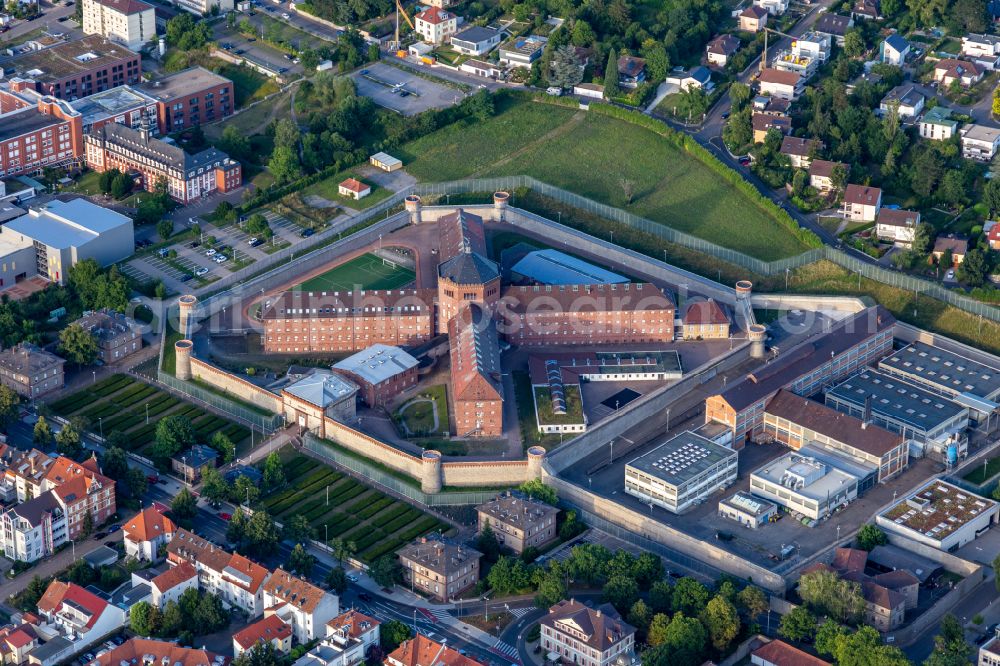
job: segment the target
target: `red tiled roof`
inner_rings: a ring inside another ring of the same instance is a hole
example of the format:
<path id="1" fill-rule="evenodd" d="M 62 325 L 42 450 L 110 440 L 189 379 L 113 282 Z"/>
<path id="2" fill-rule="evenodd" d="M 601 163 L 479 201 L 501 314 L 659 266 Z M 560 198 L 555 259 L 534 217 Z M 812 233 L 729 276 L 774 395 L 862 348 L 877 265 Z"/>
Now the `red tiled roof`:
<path id="1" fill-rule="evenodd" d="M 28 645 L 37 638 L 33 628 L 29 625 L 23 625 L 8 633 L 4 639 L 7 644 L 14 649 L 19 649 Z"/>
<path id="2" fill-rule="evenodd" d="M 817 147 L 817 149 L 821 149 L 823 145 L 821 141 L 814 139 L 808 139 L 799 137 L 785 136 L 780 147 L 780 153 L 785 155 L 808 156 L 812 150 L 813 145 Z"/>
<path id="3" fill-rule="evenodd" d="M 360 612 L 353 609 L 338 616 L 327 623 L 327 627 L 339 630 L 347 628 L 347 635 L 352 638 L 358 638 L 364 633 L 381 624 L 379 620 L 375 619 Z"/>
<path id="4" fill-rule="evenodd" d="M 436 25 L 451 19 L 455 16 L 439 7 L 431 7 L 417 14 L 416 19 L 424 21 Z"/>
<path id="5" fill-rule="evenodd" d="M 768 11 L 761 7 L 755 5 L 751 5 L 741 12 L 740 17 L 753 18 L 759 20 L 768 15 Z"/>
<path id="6" fill-rule="evenodd" d="M 769 643 L 755 650 L 750 654 L 778 666 L 830 666 L 830 663 L 796 648 L 781 640 L 774 640 Z"/>
<path id="7" fill-rule="evenodd" d="M 759 81 L 767 83 L 772 83 L 780 85 L 793 86 L 798 84 L 800 77 L 797 73 L 778 70 L 771 68 L 766 68 L 761 73 L 759 77 Z"/>
<path id="8" fill-rule="evenodd" d="M 684 325 L 728 324 L 729 320 L 725 313 L 716 301 L 712 299 L 696 301 L 688 304 L 683 319 Z"/>
<path id="9" fill-rule="evenodd" d="M 276 639 L 282 641 L 292 635 L 292 628 L 277 615 L 272 615 L 250 625 L 233 635 L 233 639 L 246 651 L 260 642 L 269 642 Z"/>
<path id="10" fill-rule="evenodd" d="M 153 507 L 147 507 L 124 524 L 123 529 L 125 537 L 137 542 L 150 541 L 158 537 L 176 532 L 177 526 L 171 519 Z"/>
<path id="11" fill-rule="evenodd" d="M 845 163 L 816 159 L 811 162 L 809 169 L 809 175 L 828 178 L 832 176 L 833 170 L 838 166 L 846 168 L 848 167 Z"/>
<path id="12" fill-rule="evenodd" d="M 356 193 L 359 193 L 369 188 L 369 186 L 354 178 L 349 178 L 339 184 L 340 187 L 344 188 Z"/>
<path id="13" fill-rule="evenodd" d="M 949 58 L 940 60 L 935 64 L 935 72 L 943 70 L 946 76 L 953 77 L 959 77 L 968 74 L 975 76 L 981 75 L 982 71 L 979 66 L 972 62 L 956 59 Z"/>
<path id="14" fill-rule="evenodd" d="M 417 634 L 414 638 L 403 642 L 398 648 L 387 657 L 387 661 L 395 666 L 485 666 L 480 662 L 461 654 L 457 651 L 433 640 L 421 634 Z"/>
<path id="15" fill-rule="evenodd" d="M 326 593 L 320 588 L 303 579 L 289 573 L 279 567 L 275 569 L 265 585 L 264 591 L 271 596 L 291 604 L 305 613 L 312 613 L 320 603 Z"/>
<path id="16" fill-rule="evenodd" d="M 213 653 L 203 649 L 183 648 L 172 642 L 137 638 L 133 638 L 96 659 L 87 666 L 118 666 L 123 663 L 133 664 L 146 663 L 148 657 L 152 657 L 151 664 L 167 663 L 173 666 L 227 666 L 232 658 Z M 221 657 L 221 661 L 215 661 Z"/>
<path id="17" fill-rule="evenodd" d="M 152 579 L 151 584 L 158 590 L 163 593 L 187 581 L 197 577 L 197 571 L 193 565 L 186 561 L 170 567 L 170 568 Z"/>
<path id="18" fill-rule="evenodd" d="M 89 613 L 90 617 L 86 625 L 88 629 L 96 622 L 109 604 L 92 593 L 73 583 L 66 583 L 56 580 L 51 583 L 37 604 L 38 610 L 47 615 L 57 612 L 65 602 L 71 602 L 76 606 L 85 610 Z"/>

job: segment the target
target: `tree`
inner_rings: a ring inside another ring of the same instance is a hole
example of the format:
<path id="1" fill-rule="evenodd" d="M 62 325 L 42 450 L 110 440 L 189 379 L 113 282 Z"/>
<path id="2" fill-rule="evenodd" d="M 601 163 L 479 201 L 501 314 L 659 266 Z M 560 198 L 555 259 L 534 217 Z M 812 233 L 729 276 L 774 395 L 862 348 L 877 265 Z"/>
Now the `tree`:
<path id="1" fill-rule="evenodd" d="M 841 579 L 834 571 L 820 570 L 801 575 L 798 592 L 800 597 L 811 609 L 843 622 L 853 622 L 864 612 L 865 604 L 858 583 Z"/>
<path id="2" fill-rule="evenodd" d="M 262 214 L 256 213 L 248 218 L 244 225 L 244 229 L 249 235 L 269 238 L 274 234 L 270 228 L 267 220 Z"/>
<path id="3" fill-rule="evenodd" d="M 110 194 L 117 199 L 121 199 L 131 192 L 134 184 L 131 176 L 125 173 L 119 173 L 112 179 Z"/>
<path id="4" fill-rule="evenodd" d="M 623 576 L 614 576 L 607 581 L 602 591 L 602 599 L 610 603 L 624 615 L 638 599 L 639 592 L 638 585 L 634 578 Z"/>
<path id="5" fill-rule="evenodd" d="M 139 636 L 148 637 L 156 635 L 159 630 L 156 609 L 148 601 L 140 601 L 132 606 L 129 611 L 130 629 Z"/>
<path id="6" fill-rule="evenodd" d="M 230 492 L 230 487 L 215 466 L 208 465 L 202 472 L 202 478 L 201 495 L 210 501 L 217 504 L 227 499 Z"/>
<path id="7" fill-rule="evenodd" d="M 860 29 L 851 29 L 845 34 L 844 47 L 845 54 L 852 58 L 863 56 L 866 50 L 865 41 Z"/>
<path id="8" fill-rule="evenodd" d="M 84 514 L 80 531 L 80 537 L 83 539 L 88 539 L 94 530 L 94 523 L 92 514 L 88 509 Z"/>
<path id="9" fill-rule="evenodd" d="M 887 544 L 887 538 L 884 532 L 878 527 L 870 523 L 862 526 L 859 531 L 857 537 L 858 548 L 869 552 L 878 546 Z"/>
<path id="10" fill-rule="evenodd" d="M 269 492 L 285 484 L 286 480 L 282 463 L 276 451 L 269 454 L 265 460 L 263 468 L 262 480 L 265 491 Z"/>
<path id="11" fill-rule="evenodd" d="M 635 602 L 630 609 L 627 616 L 627 621 L 638 629 L 641 635 L 645 635 L 649 628 L 652 618 L 652 614 L 649 608 L 644 601 L 640 599 Z"/>
<path id="12" fill-rule="evenodd" d="M 957 272 L 958 279 L 972 287 L 981 287 L 986 281 L 990 269 L 986 251 L 979 246 L 968 251 L 963 262 L 959 266 Z"/>
<path id="13" fill-rule="evenodd" d="M 246 650 L 238 657 L 231 662 L 235 666 L 282 666 L 286 661 L 276 648 L 272 641 L 259 641 L 250 650 Z"/>
<path id="14" fill-rule="evenodd" d="M 537 581 L 536 594 L 534 601 L 535 606 L 541 608 L 548 608 L 566 598 L 567 590 L 564 577 L 560 571 L 556 571 L 550 570 Z"/>
<path id="15" fill-rule="evenodd" d="M 180 492 L 175 496 L 171 504 L 171 510 L 175 517 L 180 520 L 189 520 L 194 518 L 197 513 L 197 501 L 193 494 L 186 488 L 182 488 Z"/>
<path id="16" fill-rule="evenodd" d="M 646 68 L 647 80 L 653 83 L 658 83 L 664 80 L 670 68 L 670 59 L 666 49 L 662 43 L 654 39 L 650 38 L 643 41 L 641 49 L 641 55 L 646 61 Z"/>
<path id="17" fill-rule="evenodd" d="M 380 639 L 383 652 L 387 654 L 393 651 L 404 641 L 409 639 L 412 635 L 411 628 L 406 624 L 398 620 L 389 620 L 382 623 L 380 627 Z"/>
<path id="18" fill-rule="evenodd" d="M 673 589 L 669 582 L 663 580 L 659 580 L 652 583 L 649 590 L 649 602 L 654 613 L 665 613 L 671 610 L 672 603 Z"/>
<path id="19" fill-rule="evenodd" d="M 385 588 L 392 588 L 401 577 L 401 569 L 396 557 L 391 555 L 384 555 L 375 560 L 370 569 L 369 574 L 373 580 L 379 585 Z"/>
<path id="20" fill-rule="evenodd" d="M 520 559 L 505 556 L 501 556 L 491 569 L 486 578 L 487 584 L 499 595 L 509 594 L 528 591 L 532 585 L 531 574 L 526 564 Z"/>
<path id="21" fill-rule="evenodd" d="M 346 592 L 348 585 L 348 581 L 345 569 L 340 566 L 332 568 L 328 574 L 325 581 L 328 588 L 338 595 L 342 595 Z"/>
<path id="22" fill-rule="evenodd" d="M 273 554 L 277 549 L 280 539 L 280 533 L 271 516 L 263 510 L 256 510 L 247 523 L 244 538 L 244 548 L 248 554 L 263 557 Z"/>
<path id="23" fill-rule="evenodd" d="M 240 475 L 235 481 L 232 488 L 231 496 L 234 502 L 241 503 L 245 503 L 249 506 L 254 504 L 258 499 L 260 494 L 260 490 L 246 475 Z"/>
<path id="24" fill-rule="evenodd" d="M 700 119 L 706 112 L 708 108 L 709 99 L 706 93 L 701 87 L 689 86 L 681 90 L 680 97 L 677 109 L 678 115 L 685 117 L 688 121 Z"/>
<path id="25" fill-rule="evenodd" d="M 117 481 L 124 478 L 128 470 L 128 460 L 124 450 L 117 446 L 107 447 L 101 456 L 101 469 L 105 475 Z M 106 441 L 111 439 L 110 435 Z"/>
<path id="26" fill-rule="evenodd" d="M 620 93 L 618 77 L 618 57 L 615 48 L 610 48 L 607 62 L 604 72 L 604 89 L 603 94 L 605 99 L 612 99 Z"/>
<path id="27" fill-rule="evenodd" d="M 662 613 L 655 614 L 650 623 L 647 636 L 647 642 L 649 646 L 654 647 L 662 644 L 666 641 L 671 620 L 669 615 Z"/>
<path id="28" fill-rule="evenodd" d="M 938 633 L 934 638 L 934 648 L 928 659 L 924 662 L 924 666 L 967 666 L 972 660 L 973 647 L 965 639 L 965 633 L 961 624 L 953 614 L 948 613 L 942 619 Z"/>
<path id="29" fill-rule="evenodd" d="M 936 233 L 933 226 L 926 222 L 922 222 L 916 226 L 914 233 L 914 240 L 912 244 L 913 251 L 920 255 L 925 255 L 929 253 L 933 245 Z"/>
<path id="30" fill-rule="evenodd" d="M 68 360 L 79 366 L 90 365 L 98 356 L 98 345 L 93 335 L 79 324 L 73 323 L 62 330 L 59 335 L 60 344 L 59 348 L 62 355 Z"/>
<path id="31" fill-rule="evenodd" d="M 212 436 L 209 442 L 210 446 L 221 456 L 224 462 L 228 464 L 235 459 L 235 445 L 227 435 L 223 432 L 217 431 Z"/>
<path id="32" fill-rule="evenodd" d="M 304 577 L 308 577 L 316 564 L 317 558 L 306 550 L 301 543 L 297 543 L 290 553 L 288 561 L 288 567 L 293 571 Z"/>
<path id="33" fill-rule="evenodd" d="M 683 613 L 676 613 L 664 629 L 658 628 L 658 645 L 642 654 L 643 666 L 697 666 L 705 660 L 705 648 L 707 641 L 707 632 L 702 623 L 695 618 L 685 617 Z M 653 627 L 651 625 L 649 642 L 652 646 Z M 657 625 L 658 616 L 653 619 L 652 625 Z"/>
<path id="34" fill-rule="evenodd" d="M 532 498 L 554 506 L 557 504 L 558 500 L 556 492 L 553 488 L 547 486 L 539 479 L 533 479 L 522 484 L 517 488 L 520 492 Z"/>
<path id="35" fill-rule="evenodd" d="M 165 241 L 171 237 L 174 229 L 172 220 L 164 218 L 157 222 L 156 229 L 157 233 L 161 239 Z"/>
<path id="36" fill-rule="evenodd" d="M 226 536 L 226 541 L 232 544 L 239 544 L 244 540 L 247 527 L 248 520 L 245 514 L 241 511 L 235 511 L 227 525 Z"/>
<path id="37" fill-rule="evenodd" d="M 53 442 L 53 435 L 50 427 L 44 416 L 40 416 L 33 429 L 33 443 L 37 446 L 44 448 L 48 447 Z"/>
<path id="38" fill-rule="evenodd" d="M 17 595 L 17 606 L 21 610 L 34 612 L 37 608 L 37 604 L 47 589 L 51 579 L 44 579 L 36 574 L 31 579 L 21 594 Z"/>
<path id="39" fill-rule="evenodd" d="M 741 110 L 751 97 L 752 91 L 749 85 L 735 81 L 730 87 L 728 94 L 734 111 Z"/>
<path id="40" fill-rule="evenodd" d="M 312 527 L 308 519 L 302 514 L 296 514 L 287 521 L 284 526 L 284 538 L 297 544 L 302 544 L 306 543 L 313 538 L 315 531 Z"/>
<path id="41" fill-rule="evenodd" d="M 194 621 L 193 626 L 198 627 L 198 633 L 203 634 L 212 633 L 226 627 L 229 622 L 228 615 L 220 598 L 214 594 L 202 593 L 197 605 L 190 617 Z"/>
<path id="42" fill-rule="evenodd" d="M 476 549 L 481 552 L 487 561 L 494 562 L 497 560 L 500 554 L 500 545 L 496 538 L 495 534 L 489 521 L 486 521 L 476 540 Z"/>
<path id="43" fill-rule="evenodd" d="M 159 634 L 166 637 L 170 637 L 178 635 L 184 626 L 185 622 L 185 614 L 181 609 L 180 605 L 175 601 L 171 600 L 166 603 L 161 615 Z"/>
<path id="44" fill-rule="evenodd" d="M 249 139 L 234 125 L 228 125 L 223 131 L 222 135 L 219 142 L 219 148 L 235 159 L 242 161 L 247 160 L 252 154 L 252 148 Z"/>
<path id="45" fill-rule="evenodd" d="M 828 656 L 832 654 L 837 638 L 847 633 L 848 629 L 842 625 L 831 619 L 827 619 L 815 632 L 814 647 L 820 655 Z"/>
<path id="46" fill-rule="evenodd" d="M 146 492 L 148 488 L 148 483 L 146 475 L 141 468 L 130 468 L 125 476 L 124 481 L 125 489 L 128 495 L 135 499 L 140 499 Z"/>
<path id="47" fill-rule="evenodd" d="M 897 647 L 883 644 L 882 637 L 875 628 L 868 626 L 862 626 L 852 633 L 847 633 L 837 636 L 834 642 L 833 656 L 839 666 L 909 666 L 910 662 Z"/>
<path id="48" fill-rule="evenodd" d="M 760 615 L 768 610 L 769 604 L 766 596 L 761 589 L 753 585 L 746 585 L 737 595 L 737 602 L 746 612 L 748 621 L 752 621 Z"/>
<path id="49" fill-rule="evenodd" d="M 19 412 L 20 396 L 10 388 L 6 386 L 0 386 L 0 427 L 4 428 L 18 417 Z"/>
<path id="50" fill-rule="evenodd" d="M 720 651 L 724 651 L 739 634 L 741 624 L 737 610 L 732 603 L 719 594 L 709 601 L 702 615 L 702 621 L 708 631 L 713 647 Z"/>
<path id="51" fill-rule="evenodd" d="M 583 75 L 583 69 L 574 47 L 570 45 L 562 45 L 555 49 L 548 75 L 549 84 L 564 90 L 570 89 L 582 81 Z"/>
<path id="52" fill-rule="evenodd" d="M 115 178 L 122 173 L 117 168 L 112 168 L 100 174 L 98 180 L 98 187 L 101 193 L 107 195 L 111 194 L 113 185 Z"/>
<path id="53" fill-rule="evenodd" d="M 64 425 L 55 438 L 57 452 L 68 458 L 75 459 L 79 458 L 83 451 L 83 447 L 81 443 L 81 436 L 79 432 L 72 423 Z"/>
<path id="54" fill-rule="evenodd" d="M 1000 213 L 1000 179 L 990 179 L 985 185 L 983 191 L 983 202 L 988 207 L 990 216 Z M 1000 94 L 1000 86 L 995 90 Z M 1000 95 L 996 98 L 1000 101 Z"/>
<path id="55" fill-rule="evenodd" d="M 287 146 L 275 146 L 268 164 L 268 169 L 279 184 L 284 184 L 298 179 L 301 175 L 298 157 L 293 149 Z"/>
<path id="56" fill-rule="evenodd" d="M 150 451 L 150 456 L 160 468 L 165 468 L 170 458 L 181 451 L 190 447 L 197 441 L 190 419 L 176 415 L 171 415 L 160 420 L 157 424 L 155 432 L 154 443 Z"/>
<path id="57" fill-rule="evenodd" d="M 671 602 L 673 611 L 680 612 L 689 617 L 695 617 L 703 611 L 711 597 L 710 591 L 701 583 L 692 577 L 684 577 L 679 579 L 674 587 Z"/>
<path id="58" fill-rule="evenodd" d="M 346 541 L 340 538 L 335 538 L 328 543 L 334 556 L 337 560 L 339 566 L 345 560 L 353 556 L 357 550 L 356 544 L 352 541 Z"/>
<path id="59" fill-rule="evenodd" d="M 804 606 L 799 606 L 783 616 L 778 629 L 780 635 L 790 640 L 799 642 L 812 640 L 815 636 L 817 631 L 817 624 L 815 616 Z"/>

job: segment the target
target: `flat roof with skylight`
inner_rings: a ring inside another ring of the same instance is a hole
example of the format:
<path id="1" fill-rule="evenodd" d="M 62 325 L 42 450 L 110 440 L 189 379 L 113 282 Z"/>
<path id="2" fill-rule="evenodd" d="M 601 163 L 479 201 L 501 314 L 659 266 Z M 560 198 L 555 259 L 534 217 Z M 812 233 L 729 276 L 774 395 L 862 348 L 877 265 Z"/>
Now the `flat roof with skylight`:
<path id="1" fill-rule="evenodd" d="M 910 496 L 903 499 L 876 517 L 877 524 L 884 528 L 944 550 L 953 550 L 971 541 L 995 523 L 1000 509 L 998 503 L 941 480 L 932 480 Z"/>
<path id="2" fill-rule="evenodd" d="M 880 360 L 879 369 L 921 384 L 948 395 L 970 394 L 979 398 L 993 401 L 1000 396 L 1000 370 L 944 349 L 917 341 Z"/>

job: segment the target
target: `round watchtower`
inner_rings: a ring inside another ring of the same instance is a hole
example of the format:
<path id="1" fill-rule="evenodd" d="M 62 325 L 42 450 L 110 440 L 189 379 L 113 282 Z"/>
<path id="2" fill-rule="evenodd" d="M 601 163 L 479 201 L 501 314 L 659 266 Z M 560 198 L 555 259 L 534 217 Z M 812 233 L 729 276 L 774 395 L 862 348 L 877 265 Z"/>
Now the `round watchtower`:
<path id="1" fill-rule="evenodd" d="M 421 221 L 421 209 L 422 205 L 421 198 L 417 195 L 408 195 L 404 201 L 405 209 L 409 214 L 411 224 L 419 224 Z"/>
<path id="2" fill-rule="evenodd" d="M 527 452 L 527 476 L 526 481 L 542 478 L 542 467 L 547 450 L 540 446 L 531 446 Z"/>
<path id="3" fill-rule="evenodd" d="M 442 456 L 440 452 L 436 450 L 425 450 L 421 456 L 422 464 L 422 477 L 421 488 L 424 493 L 429 494 L 435 494 L 440 492 L 442 488 Z"/>
<path id="4" fill-rule="evenodd" d="M 506 212 L 509 202 L 510 194 L 502 191 L 494 192 L 493 201 L 497 217 L 497 221 L 502 222 L 506 221 Z"/>
<path id="5" fill-rule="evenodd" d="M 198 300 L 196 296 L 188 294 L 189 295 L 183 295 L 178 299 L 179 319 L 179 323 L 178 327 L 179 331 L 184 338 L 190 338 L 195 317 L 195 310 L 197 306 Z"/>
<path id="6" fill-rule="evenodd" d="M 748 338 L 751 344 L 750 349 L 750 357 L 757 359 L 764 358 L 765 354 L 766 326 L 759 324 L 751 324 L 748 330 Z"/>
<path id="7" fill-rule="evenodd" d="M 735 283 L 735 288 L 737 299 L 742 300 L 749 299 L 752 291 L 752 282 L 748 280 L 741 280 Z"/>
<path id="8" fill-rule="evenodd" d="M 193 348 L 192 340 L 186 339 L 175 341 L 175 376 L 181 380 L 187 380 L 191 379 L 191 355 Z"/>

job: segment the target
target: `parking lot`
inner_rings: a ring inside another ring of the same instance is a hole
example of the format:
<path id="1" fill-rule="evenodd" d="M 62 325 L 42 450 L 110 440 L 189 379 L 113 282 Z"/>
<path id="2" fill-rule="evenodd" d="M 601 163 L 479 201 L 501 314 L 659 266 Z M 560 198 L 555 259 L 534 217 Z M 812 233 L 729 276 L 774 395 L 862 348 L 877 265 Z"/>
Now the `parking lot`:
<path id="1" fill-rule="evenodd" d="M 429 109 L 448 107 L 461 101 L 463 94 L 458 90 L 430 81 L 383 63 L 377 63 L 351 75 L 357 86 L 358 94 L 371 98 L 379 105 L 407 116 L 415 115 Z"/>

